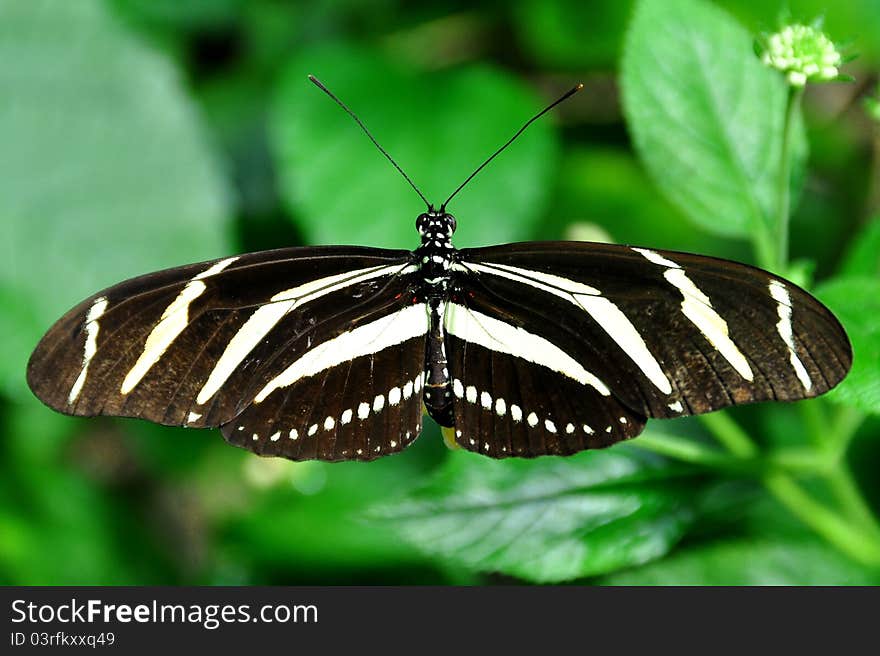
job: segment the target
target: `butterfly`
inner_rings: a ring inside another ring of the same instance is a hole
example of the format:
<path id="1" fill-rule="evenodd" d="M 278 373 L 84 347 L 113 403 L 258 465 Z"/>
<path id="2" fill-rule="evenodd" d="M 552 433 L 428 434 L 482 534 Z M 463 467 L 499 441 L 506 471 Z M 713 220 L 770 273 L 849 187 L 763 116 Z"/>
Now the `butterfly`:
<path id="1" fill-rule="evenodd" d="M 27 377 L 31 390 L 47 405 L 67 415 L 136 417 L 167 425 L 220 429 L 226 440 L 260 455 L 302 460 L 370 460 L 406 449 L 421 432 L 425 412 L 442 427 L 447 444 L 496 458 L 570 454 L 638 436 L 648 420 L 706 413 L 733 405 L 762 401 L 792 401 L 822 395 L 841 381 L 850 369 L 853 354 L 845 331 L 828 308 L 793 283 L 757 268 L 716 258 L 647 248 L 584 242 L 528 242 L 458 250 L 452 243 L 457 221 L 446 209 L 451 199 L 535 120 L 580 89 L 579 84 L 529 120 L 436 209 L 344 103 L 311 75 L 309 79 L 347 111 L 427 205 L 415 222 L 421 243 L 412 251 L 346 246 L 293 247 L 236 256 L 150 273 L 109 287 L 78 304 L 50 328 L 29 359 Z"/>

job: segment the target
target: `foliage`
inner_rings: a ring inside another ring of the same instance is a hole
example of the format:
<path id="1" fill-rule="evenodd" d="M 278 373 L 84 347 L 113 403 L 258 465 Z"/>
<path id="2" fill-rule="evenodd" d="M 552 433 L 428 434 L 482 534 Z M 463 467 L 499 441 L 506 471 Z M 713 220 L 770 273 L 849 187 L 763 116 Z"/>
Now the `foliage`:
<path id="1" fill-rule="evenodd" d="M 479 3 L 320 0 L 312 3 L 228 0 L 188 3 L 136 0 L 0 0 L 0 216 L 5 236 L 0 278 L 0 582 L 30 584 L 457 583 L 569 581 L 606 584 L 874 584 L 880 581 L 880 417 L 880 217 L 880 124 L 866 119 L 858 85 L 836 84 L 795 93 L 751 51 L 756 34 L 784 29 L 776 21 L 783 4 L 804 24 L 827 7 L 816 0 L 763 3 L 723 0 Z M 216 433 L 163 428 L 131 420 L 74 420 L 50 412 L 28 393 L 23 376 L 28 354 L 50 322 L 86 295 L 130 275 L 231 253 L 300 243 L 340 242 L 411 248 L 420 201 L 343 112 L 305 79 L 313 72 L 354 109 L 432 202 L 438 203 L 544 102 L 582 78 L 588 88 L 535 125 L 455 198 L 458 247 L 523 239 L 555 239 L 587 232 L 645 246 L 689 250 L 755 263 L 798 279 L 836 312 L 852 339 L 856 362 L 849 378 L 828 397 L 810 402 L 760 406 L 655 425 L 631 443 L 567 458 L 497 461 L 445 449 L 433 426 L 405 453 L 368 464 L 293 463 L 258 458 L 224 445 Z M 836 39 L 854 37 L 859 59 L 842 69 L 869 80 L 880 61 L 880 11 L 872 0 L 855 0 L 827 11 L 824 30 Z"/>
<path id="2" fill-rule="evenodd" d="M 484 571 L 495 571 L 532 580 L 551 582 L 601 574 L 650 560 L 669 551 L 697 521 L 708 488 L 705 471 L 672 463 L 628 447 L 597 453 L 582 453 L 571 457 L 500 462 L 464 452 L 456 452 L 439 474 L 403 501 L 389 504 L 378 510 L 376 515 L 394 524 L 403 536 L 427 552 Z"/>

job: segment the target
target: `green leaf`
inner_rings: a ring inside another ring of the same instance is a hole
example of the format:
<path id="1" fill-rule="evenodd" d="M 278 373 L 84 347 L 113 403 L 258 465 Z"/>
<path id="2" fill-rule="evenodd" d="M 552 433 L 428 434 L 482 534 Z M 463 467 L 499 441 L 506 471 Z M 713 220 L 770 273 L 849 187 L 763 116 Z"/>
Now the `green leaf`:
<path id="1" fill-rule="evenodd" d="M 787 539 L 744 538 L 731 541 L 715 542 L 679 550 L 667 557 L 639 568 L 613 574 L 600 580 L 605 585 L 877 585 L 880 581 L 880 575 L 854 563 L 826 545 L 810 539 L 798 540 Z"/>
<path id="2" fill-rule="evenodd" d="M 862 277 L 852 276 L 834 279 L 823 284 L 815 290 L 815 294 L 833 311 L 845 328 L 853 346 L 854 358 L 852 370 L 840 385 L 830 393 L 829 398 L 869 413 L 880 414 L 880 280 L 875 277 Z"/>
<path id="3" fill-rule="evenodd" d="M 697 518 L 703 479 L 693 469 L 675 466 L 640 450 L 622 446 L 607 451 L 587 452 L 568 457 L 496 461 L 466 452 L 454 452 L 435 478 L 402 500 L 376 509 L 375 516 L 393 524 L 403 537 L 426 552 L 451 563 L 480 571 L 496 571 L 537 582 L 560 581 L 604 573 L 657 558 L 670 551 Z"/>
<path id="4" fill-rule="evenodd" d="M 880 277 L 880 217 L 876 217 L 864 227 L 859 235 L 852 240 L 851 245 L 841 266 L 840 275 L 847 276 L 867 276 Z"/>
<path id="5" fill-rule="evenodd" d="M 471 172 L 541 107 L 538 99 L 511 76 L 486 66 L 448 72 L 419 74 L 365 51 L 338 45 L 305 51 L 288 66 L 279 87 L 272 120 L 272 139 L 277 160 L 283 197 L 299 219 L 308 240 L 314 243 L 349 243 L 387 247 L 414 248 L 414 220 L 425 209 L 420 199 L 360 131 L 353 121 L 305 78 L 312 72 L 354 110 L 430 201 L 438 206 Z M 538 219 L 548 193 L 548 184 L 557 159 L 551 119 L 537 122 L 463 190 L 449 206 L 460 221 L 455 243 L 461 248 L 526 238 Z"/>
<path id="6" fill-rule="evenodd" d="M 0 222 L 4 227 L 3 251 L 0 260 L 0 285 L 4 290 L 0 312 L 0 331 L 32 346 L 49 324 L 82 298 L 121 279 L 163 267 L 217 257 L 231 250 L 224 233 L 228 212 L 222 181 L 201 134 L 198 120 L 169 62 L 137 41 L 97 1 L 64 2 L 42 1 L 0 4 L 0 181 Z M 0 362 L 0 377 L 11 391 L 23 392 L 27 347 Z M 26 312 L 8 307 L 9 297 L 29 304 Z"/>
<path id="7" fill-rule="evenodd" d="M 776 189 L 787 90 L 780 76 L 763 66 L 752 52 L 752 37 L 724 12 L 700 0 L 641 0 L 626 39 L 622 69 L 624 107 L 636 149 L 660 189 L 700 227 L 717 235 L 744 236 L 764 227 L 775 214 L 778 203 Z M 806 153 L 804 133 L 799 122 L 792 161 L 793 178 L 797 187 Z"/>

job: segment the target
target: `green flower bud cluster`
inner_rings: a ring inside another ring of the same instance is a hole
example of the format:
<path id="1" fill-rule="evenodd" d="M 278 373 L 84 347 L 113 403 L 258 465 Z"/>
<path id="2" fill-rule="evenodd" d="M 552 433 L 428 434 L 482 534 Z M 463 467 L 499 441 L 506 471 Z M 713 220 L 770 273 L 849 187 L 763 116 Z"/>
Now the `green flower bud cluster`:
<path id="1" fill-rule="evenodd" d="M 803 87 L 808 81 L 824 81 L 837 79 L 839 75 L 838 67 L 842 62 L 842 57 L 832 41 L 822 32 L 814 27 L 801 24 L 787 25 L 780 31 L 769 36 L 766 41 L 765 49 L 761 56 L 763 63 L 786 74 L 789 83 L 793 86 Z"/>

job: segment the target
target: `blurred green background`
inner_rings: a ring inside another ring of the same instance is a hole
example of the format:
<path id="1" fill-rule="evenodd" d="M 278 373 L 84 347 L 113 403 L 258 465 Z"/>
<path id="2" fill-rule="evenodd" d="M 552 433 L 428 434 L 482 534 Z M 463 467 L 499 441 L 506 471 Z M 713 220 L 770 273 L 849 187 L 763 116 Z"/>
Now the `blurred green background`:
<path id="1" fill-rule="evenodd" d="M 293 463 L 254 456 L 224 444 L 219 432 L 170 429 L 131 420 L 80 420 L 57 415 L 32 398 L 23 379 L 27 357 L 44 330 L 72 305 L 105 286 L 141 273 L 235 253 L 297 244 L 342 243 L 413 248 L 419 200 L 343 113 L 305 79 L 313 72 L 353 108 L 431 200 L 441 201 L 531 114 L 579 80 L 587 89 L 533 127 L 455 199 L 458 248 L 527 239 L 601 239 L 755 261 L 746 227 L 735 225 L 738 191 L 723 188 L 697 198 L 663 185 L 656 160 L 637 76 L 650 41 L 636 24 L 623 57 L 635 2 L 563 0 L 488 2 L 373 0 L 105 0 L 0 0 L 0 425 L 0 583 L 11 584 L 363 584 L 565 581 L 616 583 L 876 583 L 880 569 L 870 542 L 880 504 L 880 456 L 878 410 L 876 288 L 879 229 L 869 221 L 880 203 L 879 134 L 861 100 L 873 92 L 880 63 L 880 5 L 874 0 L 835 3 L 789 0 L 792 15 L 807 21 L 828 7 L 824 25 L 835 40 L 849 39 L 859 57 L 845 68 L 857 82 L 809 88 L 803 108 L 810 160 L 796 176 L 799 199 L 792 220 L 792 270 L 804 285 L 830 278 L 843 266 L 860 275 L 864 298 L 840 281 L 826 293 L 842 303 L 866 340 L 858 387 L 805 413 L 790 405 L 738 409 L 731 414 L 769 454 L 784 454 L 789 474 L 831 511 L 826 532 L 808 505 L 793 513 L 764 470 L 770 457 L 743 465 L 659 456 L 638 443 L 570 458 L 501 463 L 446 450 L 432 425 L 407 452 L 368 464 Z M 674 0 L 675 23 L 699 39 L 728 21 L 745 35 L 776 29 L 782 2 Z M 803 436 L 812 427 L 848 420 L 852 425 L 837 456 L 853 476 L 846 490 L 816 464 L 829 449 Z M 668 435 L 705 448 L 712 432 L 696 419 L 663 422 L 645 444 Z M 652 61 L 672 77 L 664 92 L 695 95 L 700 76 L 675 77 L 676 55 L 660 49 Z M 738 98 L 730 122 L 761 123 L 761 114 L 776 111 L 767 97 Z M 844 507 L 863 531 L 831 540 Z M 685 62 L 709 77 L 715 64 L 696 47 Z M 729 192 L 732 217 L 718 215 L 712 204 Z M 621 92 L 625 67 L 630 66 L 626 113 Z M 740 57 L 756 66 L 750 39 Z M 668 10 L 653 0 L 645 12 Z"/>

